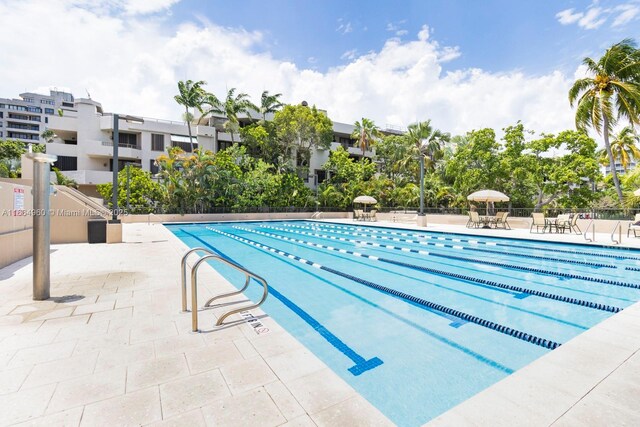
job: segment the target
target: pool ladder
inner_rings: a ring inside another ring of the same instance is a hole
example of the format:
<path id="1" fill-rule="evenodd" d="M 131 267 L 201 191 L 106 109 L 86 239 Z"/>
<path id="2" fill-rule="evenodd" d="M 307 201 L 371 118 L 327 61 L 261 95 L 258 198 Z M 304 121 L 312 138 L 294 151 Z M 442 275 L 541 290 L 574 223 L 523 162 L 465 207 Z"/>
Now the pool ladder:
<path id="1" fill-rule="evenodd" d="M 186 279 L 187 259 L 190 254 L 197 252 L 203 252 L 207 254 L 199 258 L 191 268 L 191 283 L 192 329 L 193 332 L 198 332 L 198 311 L 197 290 L 198 280 L 197 273 L 199 268 L 202 263 L 208 260 L 215 260 L 227 265 L 245 274 L 245 282 L 243 287 L 239 290 L 214 296 L 207 301 L 203 307 L 207 308 L 211 307 L 211 303 L 215 300 L 239 294 L 246 290 L 250 282 L 251 278 L 253 278 L 262 284 L 264 289 L 262 297 L 258 303 L 253 304 L 228 311 L 218 318 L 215 326 L 220 326 L 227 317 L 237 313 L 259 307 L 266 299 L 268 295 L 268 285 L 266 280 L 239 265 L 220 256 L 205 248 L 199 247 L 190 250 L 186 252 L 181 261 L 181 279 L 182 301 L 182 312 L 187 312 L 187 290 Z"/>

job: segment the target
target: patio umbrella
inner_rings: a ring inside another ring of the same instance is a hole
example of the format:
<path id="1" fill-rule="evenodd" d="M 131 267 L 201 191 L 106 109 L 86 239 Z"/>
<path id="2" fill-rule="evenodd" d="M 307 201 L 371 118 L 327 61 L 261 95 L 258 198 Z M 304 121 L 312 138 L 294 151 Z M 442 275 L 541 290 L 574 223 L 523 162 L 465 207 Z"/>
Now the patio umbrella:
<path id="1" fill-rule="evenodd" d="M 633 192 L 634 196 L 640 197 L 640 189 L 637 189 L 634 193 Z"/>
<path id="2" fill-rule="evenodd" d="M 365 212 L 366 210 L 366 205 L 370 205 L 378 203 L 376 199 L 370 196 L 362 195 L 364 196 L 359 196 L 354 199 L 353 202 L 356 203 L 364 204 L 365 206 Z"/>
<path id="3" fill-rule="evenodd" d="M 480 190 L 471 194 L 466 198 L 470 201 L 484 202 L 487 203 L 487 216 L 488 214 L 488 202 L 502 202 L 510 200 L 508 196 L 498 191 L 492 190 Z"/>

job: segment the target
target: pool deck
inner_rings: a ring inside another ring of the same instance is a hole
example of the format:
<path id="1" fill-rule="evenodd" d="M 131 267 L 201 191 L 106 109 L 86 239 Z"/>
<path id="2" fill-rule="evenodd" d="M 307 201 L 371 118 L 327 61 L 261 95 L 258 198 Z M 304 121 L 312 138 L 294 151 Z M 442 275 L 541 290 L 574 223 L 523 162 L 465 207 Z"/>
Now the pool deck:
<path id="1" fill-rule="evenodd" d="M 280 426 L 392 425 L 382 414 L 296 340 L 259 309 L 250 311 L 270 332 L 259 334 L 244 321 L 212 331 L 218 308 L 200 312 L 200 326 L 205 332 L 191 333 L 191 313 L 180 313 L 179 263 L 186 246 L 161 225 L 124 224 L 124 244 L 72 244 L 51 246 L 51 301 L 31 301 L 32 266 L 31 257 L 0 270 L 0 425 L 49 426 L 147 425 L 160 426 Z M 236 289 L 206 264 L 200 269 L 199 296 L 201 305 L 213 294 Z"/>
<path id="2" fill-rule="evenodd" d="M 179 260 L 187 247 L 161 225 L 124 224 L 124 243 L 111 245 L 68 244 L 54 245 L 51 257 L 52 301 L 31 301 L 31 258 L 0 269 L 0 425 L 185 425 L 194 426 L 227 425 L 295 426 L 330 425 L 391 425 L 388 420 L 308 350 L 259 309 L 251 311 L 270 332 L 258 334 L 244 321 L 214 331 L 212 325 L 220 308 L 200 312 L 201 327 L 207 331 L 199 334 L 191 332 L 191 313 L 180 313 Z M 433 426 L 596 425 L 640 425 L 640 409 L 637 404 L 640 388 L 640 302 L 615 315 L 428 423 Z M 427 230 L 584 243 L 582 236 L 531 234 L 526 230 L 468 230 L 460 226 L 428 225 Z M 201 270 L 200 305 L 212 294 L 232 289 L 231 285 L 206 264 Z M 364 224 L 419 229 L 407 224 L 379 223 Z M 640 249 L 640 239 L 624 239 L 623 243 Z M 609 241 L 609 235 L 596 236 L 597 245 Z M 352 221 L 333 221 L 361 225 Z"/>

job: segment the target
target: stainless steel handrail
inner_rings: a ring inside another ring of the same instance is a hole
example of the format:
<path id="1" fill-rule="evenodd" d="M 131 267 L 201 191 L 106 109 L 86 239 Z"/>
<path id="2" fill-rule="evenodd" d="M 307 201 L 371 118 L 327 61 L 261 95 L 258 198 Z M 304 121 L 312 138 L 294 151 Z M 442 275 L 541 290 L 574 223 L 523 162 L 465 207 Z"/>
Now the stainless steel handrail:
<path id="1" fill-rule="evenodd" d="M 595 223 L 592 219 L 586 228 L 583 236 L 587 241 L 591 242 L 595 241 Z M 592 228 L 592 239 L 588 239 L 587 235 L 589 228 Z"/>
<path id="2" fill-rule="evenodd" d="M 210 255 L 214 253 L 208 249 L 200 247 L 197 247 L 186 252 L 182 258 L 181 263 L 181 279 L 182 301 L 182 313 L 187 311 L 187 297 L 186 274 L 186 263 L 188 256 L 192 253 L 200 251 Z"/>
<path id="3" fill-rule="evenodd" d="M 618 221 L 615 226 L 611 234 L 611 241 L 615 243 L 616 244 L 620 244 L 620 243 L 622 240 L 622 221 Z M 616 240 L 615 241 L 614 236 L 616 229 L 619 231 L 619 240 Z"/>
<path id="4" fill-rule="evenodd" d="M 247 279 L 242 290 L 220 295 L 210 299 L 207 303 L 208 304 L 215 299 L 230 295 L 234 295 L 244 291 L 250 282 L 250 278 L 254 278 L 262 284 L 264 289 L 262 299 L 257 303 L 228 311 L 218 318 L 215 326 L 220 326 L 227 317 L 234 314 L 260 306 L 266 299 L 268 295 L 268 285 L 265 279 L 230 261 L 217 255 L 210 254 L 202 257 L 195 263 L 191 270 L 192 314 L 192 331 L 197 333 L 198 329 L 197 276 L 197 271 L 202 263 L 210 259 L 214 259 L 223 263 L 237 270 L 242 272 L 246 275 Z"/>

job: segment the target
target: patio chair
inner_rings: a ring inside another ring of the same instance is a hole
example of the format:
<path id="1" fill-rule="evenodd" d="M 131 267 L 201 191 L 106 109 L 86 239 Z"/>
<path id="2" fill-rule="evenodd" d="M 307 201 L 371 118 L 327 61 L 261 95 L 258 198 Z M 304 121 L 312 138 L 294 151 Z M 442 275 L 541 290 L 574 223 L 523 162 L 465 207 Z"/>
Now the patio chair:
<path id="1" fill-rule="evenodd" d="M 507 219 L 509 215 L 509 212 L 498 212 L 496 215 L 494 222 L 496 228 L 511 229 L 510 225 L 508 224 Z"/>
<path id="2" fill-rule="evenodd" d="M 545 219 L 545 217 L 543 213 L 532 213 L 532 217 L 533 219 L 532 224 L 530 229 L 530 233 L 534 232 L 532 231 L 534 226 L 536 227 L 536 232 L 539 233 L 541 227 L 543 233 L 545 232 L 547 225 Z"/>
<path id="3" fill-rule="evenodd" d="M 483 226 L 484 225 L 478 213 L 476 212 L 469 212 L 470 217 L 468 225 L 468 228 L 479 228 Z"/>
<path id="4" fill-rule="evenodd" d="M 636 214 L 633 222 L 630 222 L 628 226 L 627 237 L 629 237 L 631 231 L 633 231 L 634 235 L 634 237 L 638 237 L 638 236 L 640 232 L 640 213 Z"/>
<path id="5" fill-rule="evenodd" d="M 369 220 L 372 221 L 377 221 L 376 216 L 377 211 L 376 209 L 372 209 L 369 213 Z"/>
<path id="6" fill-rule="evenodd" d="M 363 210 L 359 209 L 355 209 L 354 212 L 354 220 L 358 221 L 363 219 Z"/>
<path id="7" fill-rule="evenodd" d="M 563 233 L 567 230 L 571 231 L 571 218 L 569 214 L 562 214 L 557 217 L 555 225 L 557 231 Z"/>
<path id="8" fill-rule="evenodd" d="M 575 213 L 571 215 L 569 225 L 569 230 L 571 233 L 576 232 L 576 234 L 582 234 L 582 232 L 577 223 L 581 216 Z"/>

